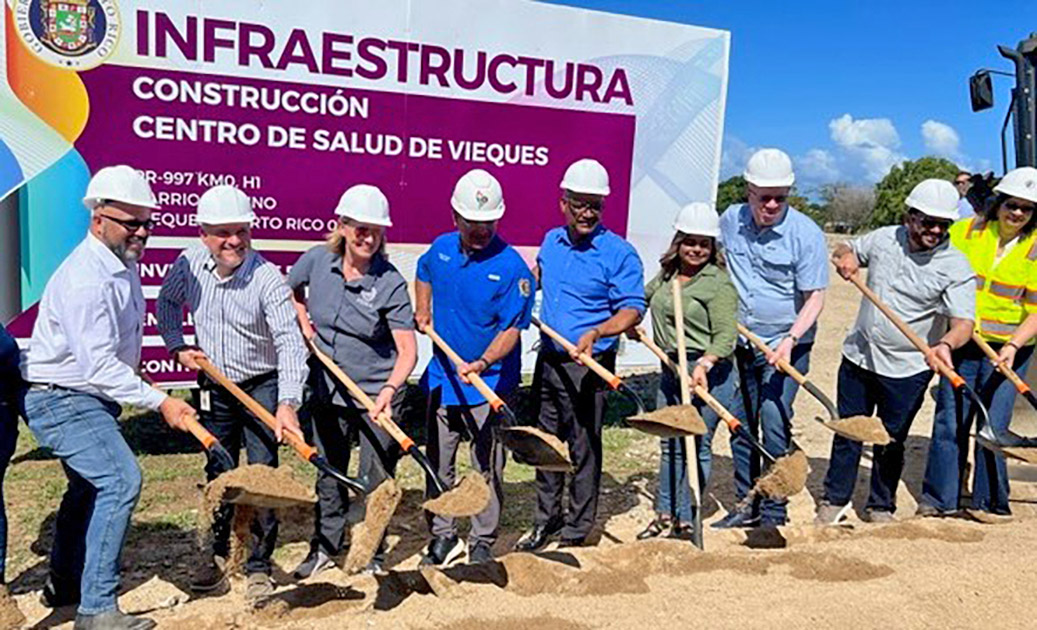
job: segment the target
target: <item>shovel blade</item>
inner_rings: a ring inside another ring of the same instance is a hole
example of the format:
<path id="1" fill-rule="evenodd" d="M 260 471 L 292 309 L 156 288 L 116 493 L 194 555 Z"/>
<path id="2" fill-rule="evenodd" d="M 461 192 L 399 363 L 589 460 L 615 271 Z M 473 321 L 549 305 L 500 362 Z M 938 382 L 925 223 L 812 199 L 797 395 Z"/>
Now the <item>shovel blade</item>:
<path id="1" fill-rule="evenodd" d="M 228 486 L 224 491 L 222 503 L 242 504 L 260 508 L 279 509 L 305 505 L 312 505 L 315 501 L 308 497 L 294 497 L 259 493 L 243 488 Z"/>
<path id="2" fill-rule="evenodd" d="M 490 489 L 482 475 L 471 473 L 464 476 L 458 485 L 434 498 L 428 500 L 423 503 L 423 508 L 428 511 L 442 516 L 454 518 L 473 516 L 482 512 L 490 502 Z"/>
<path id="3" fill-rule="evenodd" d="M 697 409 L 692 405 L 673 405 L 650 412 L 628 417 L 626 421 L 634 428 L 643 432 L 663 438 L 672 438 L 704 435 L 706 431 L 706 426 Z"/>
<path id="4" fill-rule="evenodd" d="M 568 472 L 572 470 L 572 465 L 567 446 L 555 436 L 534 427 L 518 426 L 500 429 L 499 436 L 504 446 L 513 452 L 516 461 L 529 465 L 541 470 L 557 472 Z"/>
<path id="5" fill-rule="evenodd" d="M 887 445 L 893 441 L 879 418 L 864 416 L 851 416 L 853 417 L 826 420 L 817 416 L 818 421 L 837 434 L 848 439 L 866 444 Z"/>

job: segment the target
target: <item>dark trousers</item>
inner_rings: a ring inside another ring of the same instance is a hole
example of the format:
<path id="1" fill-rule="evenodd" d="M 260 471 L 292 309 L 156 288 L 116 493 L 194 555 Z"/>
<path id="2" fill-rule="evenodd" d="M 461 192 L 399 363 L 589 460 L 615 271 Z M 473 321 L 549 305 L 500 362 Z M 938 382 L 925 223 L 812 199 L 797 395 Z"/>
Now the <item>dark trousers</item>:
<path id="1" fill-rule="evenodd" d="M 360 445 L 358 478 L 368 490 L 373 490 L 384 480 L 395 475 L 396 465 L 402 454 L 395 440 L 386 432 L 372 423 L 366 411 L 333 404 L 329 395 L 316 392 L 307 403 L 307 413 L 302 414 L 311 420 L 303 425 L 311 432 L 314 445 L 333 467 L 341 471 L 348 471 L 352 444 L 358 440 Z M 345 550 L 345 536 L 348 523 L 349 491 L 326 473 L 318 470 L 316 485 L 317 500 L 311 550 L 319 550 L 330 556 L 338 555 Z M 403 396 L 401 391 L 393 398 L 393 417 L 399 421 Z M 376 559 L 382 559 L 380 552 Z M 316 376 L 323 380 L 319 372 Z"/>
<path id="2" fill-rule="evenodd" d="M 246 450 L 248 463 L 276 467 L 278 463 L 278 444 L 273 432 L 249 411 L 231 394 L 202 374 L 199 378 L 199 389 L 194 392 L 194 403 L 203 426 L 218 439 L 238 465 L 242 446 Z M 275 547 L 278 530 L 278 522 L 273 509 L 256 509 L 251 528 L 251 552 L 245 566 L 246 573 L 271 573 L 270 559 Z M 278 391 L 276 371 L 238 383 L 239 387 L 271 413 L 276 411 Z M 218 509 L 213 521 L 212 531 L 214 555 L 228 557 L 233 504 L 225 504 Z M 205 469 L 207 478 L 210 482 L 225 471 L 218 459 L 209 457 Z M 201 403 L 206 394 L 209 400 L 208 406 Z"/>
<path id="3" fill-rule="evenodd" d="M 17 410 L 20 405 L 15 399 L 20 395 L 21 383 L 5 383 L 0 384 L 5 390 L 0 397 L 0 584 L 5 583 L 5 573 L 7 538 L 7 522 L 3 492 L 3 482 L 7 467 L 15 450 L 18 432 L 18 415 Z M 8 387 L 13 392 L 18 392 L 7 401 L 3 398 L 8 392 Z"/>
<path id="4" fill-rule="evenodd" d="M 603 380 L 586 367 L 575 362 L 567 355 L 542 350 L 538 355 L 535 371 L 533 388 L 539 405 L 538 428 L 556 435 L 568 444 L 574 469 L 569 486 L 569 510 L 564 519 L 563 538 L 584 539 L 590 534 L 595 522 L 602 469 L 602 433 L 607 387 Z M 563 518 L 562 499 L 566 473 L 537 470 L 536 474 L 537 502 L 535 521 L 539 526 Z M 609 369 L 614 369 L 616 352 L 606 352 L 593 357 Z"/>
<path id="5" fill-rule="evenodd" d="M 429 394 L 427 412 L 428 458 L 439 477 L 448 488 L 454 486 L 456 475 L 456 454 L 461 440 L 471 441 L 470 458 L 472 468 L 484 477 L 491 490 L 490 501 L 484 510 L 471 518 L 470 544 L 484 543 L 492 546 L 497 538 L 503 498 L 503 473 L 505 462 L 504 447 L 497 438 L 495 416 L 488 403 L 473 406 L 461 405 L 442 405 L 440 401 L 442 389 L 437 387 Z M 456 535 L 457 531 L 455 519 L 426 512 L 426 516 L 432 536 L 445 537 Z M 427 479 L 427 494 L 432 492 L 432 481 Z"/>
<path id="6" fill-rule="evenodd" d="M 896 508 L 896 492 L 904 464 L 904 444 L 914 418 L 923 403 L 927 386 L 932 377 L 932 371 L 925 371 L 911 376 L 900 378 L 885 377 L 855 365 L 843 358 L 838 375 L 837 407 L 840 417 L 877 414 L 893 441 L 885 446 L 874 445 L 871 478 L 871 488 L 866 508 L 872 510 L 894 512 Z M 824 484 L 824 499 L 832 505 L 847 505 L 851 500 L 863 447 L 861 443 L 835 435 L 833 442 L 830 462 Z"/>

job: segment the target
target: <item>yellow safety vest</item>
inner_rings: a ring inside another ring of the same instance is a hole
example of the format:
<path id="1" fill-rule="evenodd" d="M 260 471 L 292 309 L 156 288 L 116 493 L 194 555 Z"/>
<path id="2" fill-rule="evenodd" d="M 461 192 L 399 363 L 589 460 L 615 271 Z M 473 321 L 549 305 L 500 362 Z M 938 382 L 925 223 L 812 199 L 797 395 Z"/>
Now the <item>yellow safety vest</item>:
<path id="1" fill-rule="evenodd" d="M 976 302 L 976 329 L 985 340 L 1000 342 L 1008 341 L 1018 326 L 1032 313 L 1037 313 L 1037 231 L 1020 241 L 995 267 L 994 263 L 1000 238 L 997 221 L 987 222 L 978 216 L 956 222 L 950 229 L 950 237 L 952 244 L 965 254 L 976 274 L 977 291 Z"/>

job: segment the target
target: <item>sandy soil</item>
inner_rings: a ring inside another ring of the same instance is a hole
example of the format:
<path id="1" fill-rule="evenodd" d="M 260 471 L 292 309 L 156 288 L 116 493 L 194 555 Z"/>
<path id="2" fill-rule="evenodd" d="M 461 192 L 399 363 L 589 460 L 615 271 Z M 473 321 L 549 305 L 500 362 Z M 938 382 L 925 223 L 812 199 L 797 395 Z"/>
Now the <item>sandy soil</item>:
<path id="1" fill-rule="evenodd" d="M 275 599 L 259 610 L 245 611 L 240 581 L 226 594 L 189 601 L 174 585 L 155 577 L 122 596 L 125 609 L 149 612 L 162 628 L 339 628 L 562 629 L 701 626 L 721 628 L 808 627 L 968 627 L 1033 628 L 1037 611 L 1033 582 L 1037 543 L 1037 467 L 1011 463 L 1014 521 L 1000 524 L 982 524 L 960 519 L 914 519 L 934 405 L 929 399 L 917 419 L 907 445 L 907 465 L 898 496 L 898 524 L 864 525 L 855 515 L 847 527 L 819 529 L 810 525 L 827 463 L 832 433 L 814 418 L 825 411 L 802 391 L 797 402 L 796 441 L 809 457 L 807 489 L 790 499 L 791 524 L 777 533 L 705 530 L 706 553 L 677 541 L 634 542 L 635 535 L 649 520 L 657 450 L 651 437 L 638 437 L 625 457 L 638 458 L 644 472 L 621 480 L 603 496 L 600 512 L 600 538 L 592 548 L 552 550 L 536 555 L 506 553 L 521 531 L 504 531 L 496 549 L 500 561 L 484 567 L 457 566 L 443 571 L 417 571 L 418 550 L 426 535 L 417 500 L 405 499 L 390 534 L 392 571 L 388 577 L 347 576 L 336 570 L 298 584 L 281 570 L 274 575 L 280 585 Z M 832 396 L 841 340 L 855 315 L 858 299 L 852 287 L 835 278 L 809 376 Z M 707 490 L 707 523 L 721 517 L 733 504 L 729 450 L 723 427 L 715 442 L 716 457 L 711 486 Z M 70 611 L 50 613 L 36 604 L 36 592 L 17 595 L 22 609 L 38 627 L 69 627 Z M 1025 435 L 1037 434 L 1035 413 L 1021 402 L 1013 429 Z M 289 572 L 305 553 L 305 542 L 293 542 L 280 565 Z M 860 511 L 866 495 L 868 456 L 864 458 L 854 503 Z M 173 562 L 188 565 L 194 561 L 186 548 L 159 549 Z"/>

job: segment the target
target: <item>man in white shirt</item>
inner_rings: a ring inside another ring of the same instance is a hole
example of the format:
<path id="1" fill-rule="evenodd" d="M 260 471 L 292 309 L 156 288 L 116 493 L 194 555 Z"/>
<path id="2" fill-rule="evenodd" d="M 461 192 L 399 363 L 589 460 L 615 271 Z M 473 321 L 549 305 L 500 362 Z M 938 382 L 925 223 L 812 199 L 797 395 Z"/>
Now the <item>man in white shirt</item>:
<path id="1" fill-rule="evenodd" d="M 141 471 L 116 422 L 124 403 L 160 411 L 167 424 L 184 431 L 183 416 L 196 413 L 189 405 L 150 387 L 138 374 L 145 310 L 136 262 L 142 257 L 152 225 L 151 210 L 158 207 L 147 181 L 128 165 L 103 168 L 91 179 L 84 202 L 92 212 L 89 234 L 56 271 L 45 288 L 22 373 L 29 387 L 24 400 L 24 415 L 38 442 L 59 457 L 70 482 L 58 512 L 48 582 L 43 593 L 44 603 L 53 607 L 79 603 L 74 630 L 145 630 L 156 625 L 151 619 L 123 614 L 117 607 L 120 555 L 131 516 L 141 490 Z"/>

